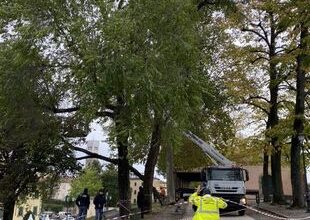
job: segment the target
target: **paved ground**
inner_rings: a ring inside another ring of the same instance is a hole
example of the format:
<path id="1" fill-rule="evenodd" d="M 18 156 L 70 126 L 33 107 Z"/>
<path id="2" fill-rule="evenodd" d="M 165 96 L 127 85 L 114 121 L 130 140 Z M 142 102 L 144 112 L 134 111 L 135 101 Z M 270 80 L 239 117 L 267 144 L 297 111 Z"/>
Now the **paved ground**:
<path id="1" fill-rule="evenodd" d="M 221 220 L 275 220 L 275 219 L 279 220 L 282 219 L 271 215 L 269 211 L 274 212 L 272 213 L 277 213 L 288 219 L 295 219 L 310 220 L 310 213 L 308 213 L 303 209 L 290 209 L 288 205 L 287 206 L 273 205 L 269 203 L 262 203 L 258 206 L 261 208 L 260 210 L 252 204 L 253 206 L 249 209 L 246 210 L 246 216 L 239 216 L 236 212 L 232 213 L 225 214 L 221 216 Z M 163 219 L 172 220 L 192 220 L 193 212 L 191 206 L 187 204 L 180 205 L 180 207 L 176 213 L 176 206 L 168 206 L 162 207 L 154 206 L 154 212 L 149 214 L 145 215 L 145 220 L 165 220 Z"/>
<path id="2" fill-rule="evenodd" d="M 163 219 L 170 220 L 191 220 L 194 214 L 191 205 L 187 204 L 182 204 L 178 210 L 176 206 L 172 206 L 162 207 L 159 209 L 155 207 L 153 208 L 155 208 L 154 212 L 149 214 L 145 215 L 145 220 L 165 220 Z M 255 219 L 247 215 L 243 216 L 236 215 L 238 214 L 234 212 L 235 213 L 230 213 L 224 214 L 221 218 L 221 219 L 226 220 L 252 220 Z"/>
<path id="3" fill-rule="evenodd" d="M 269 203 L 262 203 L 258 206 L 263 210 L 258 210 L 254 205 L 249 209 L 246 210 L 246 216 L 238 216 L 236 212 L 232 213 L 227 213 L 221 216 L 221 220 L 279 220 L 283 219 L 300 220 L 310 220 L 310 213 L 308 213 L 303 209 L 291 209 L 287 206 L 273 205 Z M 178 210 L 176 205 L 164 206 L 159 206 L 156 202 L 153 206 L 153 212 L 145 215 L 144 218 L 146 220 L 191 220 L 193 215 L 193 211 L 191 205 L 184 203 L 178 207 Z M 281 218 L 270 216 L 270 211 L 281 215 L 285 218 Z M 131 217 L 130 220 L 137 220 L 141 219 L 139 214 Z M 109 216 L 108 220 L 112 220 L 114 216 Z"/>

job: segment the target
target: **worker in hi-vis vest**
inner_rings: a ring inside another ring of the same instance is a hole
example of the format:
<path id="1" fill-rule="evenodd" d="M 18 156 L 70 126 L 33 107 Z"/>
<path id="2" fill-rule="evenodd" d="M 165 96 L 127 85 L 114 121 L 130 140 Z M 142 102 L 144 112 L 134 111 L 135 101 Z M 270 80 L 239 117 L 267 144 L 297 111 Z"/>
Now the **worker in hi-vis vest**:
<path id="1" fill-rule="evenodd" d="M 227 204 L 223 199 L 216 197 L 211 196 L 210 190 L 206 188 L 201 188 L 199 184 L 196 192 L 192 194 L 189 198 L 189 202 L 196 206 L 197 208 L 194 215 L 193 220 L 219 220 L 220 218 L 219 209 L 223 209 L 227 207 Z"/>

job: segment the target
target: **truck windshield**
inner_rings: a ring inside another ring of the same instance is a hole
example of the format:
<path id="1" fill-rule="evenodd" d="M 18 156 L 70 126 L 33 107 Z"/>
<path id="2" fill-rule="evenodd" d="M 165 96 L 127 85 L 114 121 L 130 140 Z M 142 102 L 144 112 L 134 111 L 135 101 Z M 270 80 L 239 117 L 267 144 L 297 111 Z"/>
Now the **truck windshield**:
<path id="1" fill-rule="evenodd" d="M 242 174 L 242 173 L 240 169 L 209 169 L 208 174 L 208 179 L 210 180 L 214 180 L 231 181 L 243 181 Z"/>

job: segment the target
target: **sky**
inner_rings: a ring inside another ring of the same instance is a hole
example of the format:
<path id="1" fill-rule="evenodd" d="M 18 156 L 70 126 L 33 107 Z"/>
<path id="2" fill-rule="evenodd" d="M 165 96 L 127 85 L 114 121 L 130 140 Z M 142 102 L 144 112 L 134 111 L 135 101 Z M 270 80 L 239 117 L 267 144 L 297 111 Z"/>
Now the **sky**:
<path id="1" fill-rule="evenodd" d="M 94 140 L 99 141 L 99 154 L 104 156 L 109 157 L 112 152 L 110 149 L 109 145 L 106 140 L 107 138 L 107 136 L 105 132 L 102 128 L 103 127 L 96 122 L 93 122 L 91 125 L 91 132 L 87 135 L 86 140 L 87 141 L 92 141 Z M 144 172 L 144 166 L 145 165 L 136 163 L 137 164 L 133 164 L 133 167 L 137 169 L 139 172 L 143 174 Z M 165 180 L 163 176 L 155 172 L 155 177 L 156 177 L 162 180 Z M 78 152 L 76 153 L 77 157 L 84 155 L 86 155 L 82 153 Z M 80 161 L 84 164 L 85 163 L 85 159 L 84 161 Z M 86 148 L 86 144 L 84 144 L 83 147 Z M 107 164 L 107 162 L 103 162 L 102 164 Z"/>

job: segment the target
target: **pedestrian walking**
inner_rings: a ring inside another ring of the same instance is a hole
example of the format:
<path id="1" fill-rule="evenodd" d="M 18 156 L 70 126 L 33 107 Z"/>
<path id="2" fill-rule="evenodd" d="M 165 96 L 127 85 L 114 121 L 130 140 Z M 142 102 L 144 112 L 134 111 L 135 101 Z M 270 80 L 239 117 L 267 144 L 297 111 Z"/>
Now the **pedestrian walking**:
<path id="1" fill-rule="evenodd" d="M 104 189 L 100 189 L 96 196 L 95 197 L 93 201 L 93 203 L 95 206 L 95 220 L 102 220 L 103 218 L 103 208 L 105 207 L 106 203 L 105 191 Z"/>
<path id="2" fill-rule="evenodd" d="M 137 203 L 139 210 L 140 208 L 141 214 L 141 219 L 145 218 L 144 217 L 144 213 L 145 209 L 144 211 L 145 201 L 145 196 L 143 191 L 143 187 L 141 186 L 140 185 L 139 190 L 137 197 Z"/>
<path id="3" fill-rule="evenodd" d="M 77 220 L 85 220 L 87 215 L 87 211 L 89 208 L 90 202 L 90 198 L 88 193 L 88 189 L 86 187 L 83 192 L 77 197 L 76 202 L 77 207 L 78 205 L 79 211 L 78 215 Z"/>
<path id="4" fill-rule="evenodd" d="M 213 220 L 219 220 L 220 218 L 219 209 L 223 209 L 227 207 L 227 204 L 223 199 L 216 197 L 211 196 L 210 190 L 206 188 L 198 186 L 197 191 L 190 196 L 189 198 L 189 202 L 190 202 L 197 207 L 197 209 L 193 217 L 193 220 L 206 220 L 204 219 Z"/>

